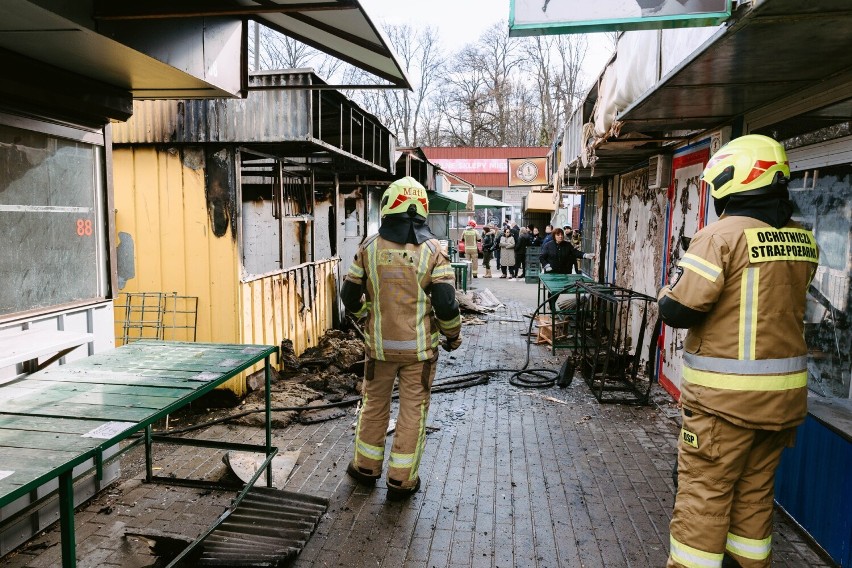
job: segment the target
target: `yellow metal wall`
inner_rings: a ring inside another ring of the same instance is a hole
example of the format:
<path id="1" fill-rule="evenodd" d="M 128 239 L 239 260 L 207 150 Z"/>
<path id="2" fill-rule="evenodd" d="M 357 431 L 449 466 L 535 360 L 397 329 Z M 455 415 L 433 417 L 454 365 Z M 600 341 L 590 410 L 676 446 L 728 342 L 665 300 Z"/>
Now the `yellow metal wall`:
<path id="1" fill-rule="evenodd" d="M 337 300 L 337 275 L 339 259 L 334 258 L 287 269 L 282 272 L 250 279 L 241 284 L 240 295 L 240 305 L 242 312 L 242 339 L 244 343 L 278 345 L 285 339 L 291 340 L 297 355 L 309 347 L 317 345 L 319 338 L 333 326 L 333 310 Z"/>
<path id="2" fill-rule="evenodd" d="M 337 300 L 337 276 L 339 260 L 335 258 L 297 266 L 283 271 L 241 281 L 239 248 L 230 230 L 224 237 L 216 238 L 211 230 L 205 193 L 202 151 L 190 149 L 178 150 L 147 147 L 115 147 L 113 158 L 117 232 L 131 235 L 134 245 L 135 277 L 128 280 L 121 292 L 165 292 L 198 297 L 197 341 L 278 345 L 285 339 L 291 339 L 297 355 L 317 344 L 319 339 L 333 324 L 333 315 Z M 238 396 L 245 394 L 245 376 L 240 376 L 223 385 Z M 124 316 L 116 309 L 116 337 L 121 338 L 120 322 Z"/>
<path id="3" fill-rule="evenodd" d="M 117 232 L 131 235 L 134 246 L 135 277 L 128 280 L 121 292 L 165 292 L 198 297 L 197 341 L 202 342 L 240 343 L 239 307 L 239 260 L 237 243 L 229 228 L 225 236 L 217 239 L 211 230 L 205 194 L 203 155 L 199 149 L 182 150 L 147 147 L 115 147 L 113 155 L 113 165 Z M 239 396 L 245 393 L 245 380 L 240 376 L 223 385 Z M 120 320 L 124 316 L 117 311 L 115 319 Z"/>

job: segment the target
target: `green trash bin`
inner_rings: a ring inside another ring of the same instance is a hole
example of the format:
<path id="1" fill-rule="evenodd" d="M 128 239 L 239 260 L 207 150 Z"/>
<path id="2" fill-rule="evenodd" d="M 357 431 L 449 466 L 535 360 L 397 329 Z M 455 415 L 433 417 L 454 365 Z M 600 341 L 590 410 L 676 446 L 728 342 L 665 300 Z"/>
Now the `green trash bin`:
<path id="1" fill-rule="evenodd" d="M 455 273 L 455 285 L 456 289 L 460 289 L 465 292 L 467 291 L 468 263 L 464 262 L 460 263 L 451 263 Z"/>

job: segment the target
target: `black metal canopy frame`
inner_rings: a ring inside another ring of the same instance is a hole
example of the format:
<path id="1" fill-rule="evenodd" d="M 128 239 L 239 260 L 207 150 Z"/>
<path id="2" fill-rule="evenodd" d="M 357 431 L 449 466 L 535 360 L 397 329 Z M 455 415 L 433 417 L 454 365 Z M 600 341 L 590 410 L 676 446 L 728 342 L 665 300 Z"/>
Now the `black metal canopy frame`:
<path id="1" fill-rule="evenodd" d="M 657 326 L 647 342 L 645 338 L 649 322 L 650 306 L 656 303 L 655 298 L 635 291 L 608 284 L 581 282 L 576 285 L 578 346 L 576 356 L 582 375 L 598 402 L 647 405 L 655 373 L 653 351 L 658 335 Z M 634 343 L 632 335 L 633 322 L 640 320 L 638 335 Z M 648 360 L 643 369 L 642 356 L 643 348 L 647 348 Z"/>

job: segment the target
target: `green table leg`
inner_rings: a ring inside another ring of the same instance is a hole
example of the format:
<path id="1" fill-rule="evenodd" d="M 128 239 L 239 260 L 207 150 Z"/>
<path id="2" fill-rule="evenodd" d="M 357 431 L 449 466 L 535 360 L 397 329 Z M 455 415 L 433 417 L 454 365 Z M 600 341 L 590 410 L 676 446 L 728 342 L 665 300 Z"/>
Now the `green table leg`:
<path id="1" fill-rule="evenodd" d="M 266 437 L 266 455 L 269 456 L 272 450 L 271 419 L 271 374 L 270 370 L 269 357 L 266 357 L 265 362 L 265 415 Z M 267 466 L 267 487 L 273 487 L 272 463 L 271 460 Z"/>
<path id="2" fill-rule="evenodd" d="M 74 522 L 74 500 L 73 479 L 72 470 L 69 470 L 59 475 L 59 498 L 60 520 L 61 548 L 62 564 L 63 568 L 76 568 L 76 550 Z"/>

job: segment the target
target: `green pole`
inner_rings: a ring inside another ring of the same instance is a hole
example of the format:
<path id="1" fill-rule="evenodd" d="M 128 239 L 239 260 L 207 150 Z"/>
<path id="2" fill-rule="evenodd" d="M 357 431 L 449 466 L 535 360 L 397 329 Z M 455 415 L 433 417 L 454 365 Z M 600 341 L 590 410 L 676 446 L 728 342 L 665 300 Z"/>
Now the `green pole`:
<path id="1" fill-rule="evenodd" d="M 59 498 L 60 520 L 61 550 L 62 564 L 63 568 L 76 568 L 76 560 L 74 518 L 74 501 L 73 478 L 73 470 L 70 469 L 59 475 Z"/>
<path id="2" fill-rule="evenodd" d="M 272 450 L 271 419 L 271 375 L 270 370 L 269 357 L 265 357 L 265 404 L 266 448 L 266 456 L 268 457 Z M 273 488 L 272 469 L 272 463 L 271 460 L 267 466 L 267 488 Z"/>

